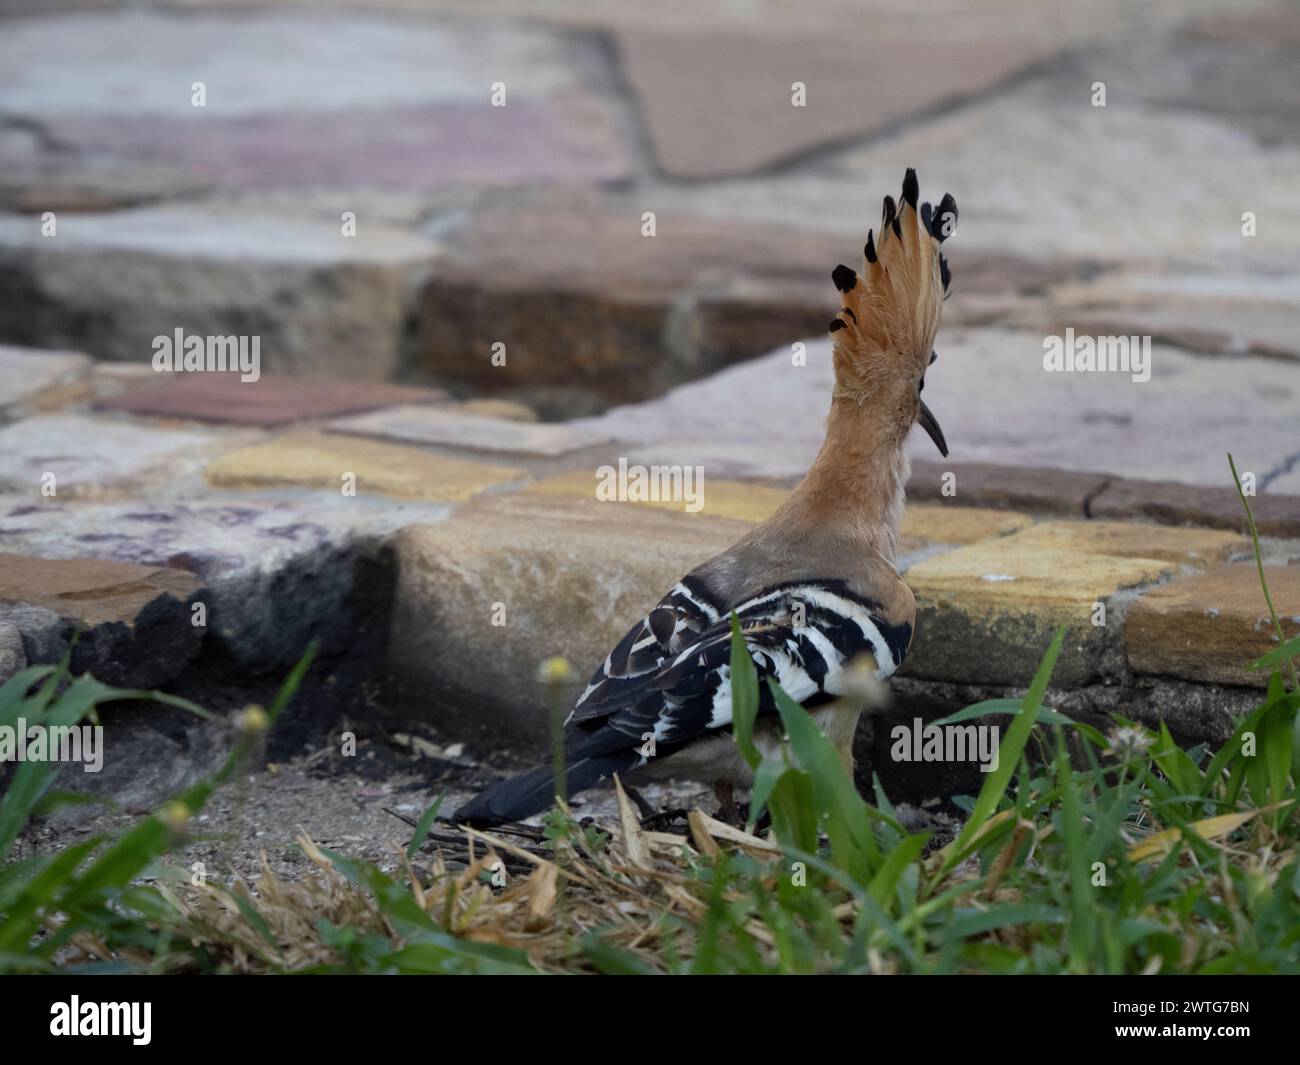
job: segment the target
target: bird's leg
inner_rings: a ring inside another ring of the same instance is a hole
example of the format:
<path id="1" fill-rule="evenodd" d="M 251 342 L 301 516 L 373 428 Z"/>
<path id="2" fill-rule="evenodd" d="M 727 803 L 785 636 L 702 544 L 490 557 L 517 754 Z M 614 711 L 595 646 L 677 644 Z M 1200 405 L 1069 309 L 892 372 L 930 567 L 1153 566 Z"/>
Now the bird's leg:
<path id="1" fill-rule="evenodd" d="M 690 811 L 685 808 L 679 807 L 664 810 L 642 819 L 640 823 L 643 829 L 654 829 L 662 825 L 667 825 L 678 820 L 686 821 Z"/>
<path id="2" fill-rule="evenodd" d="M 734 797 L 734 784 L 730 781 L 715 781 L 713 786 L 719 807 L 715 815 L 716 819 L 734 827 L 743 827 L 745 823 L 745 813 Z"/>
<path id="3" fill-rule="evenodd" d="M 662 823 L 669 823 L 680 818 L 684 819 L 687 814 L 687 810 L 679 808 L 656 811 L 653 807 L 637 789 L 624 783 L 623 790 L 636 805 L 641 816 L 640 822 L 641 828 L 652 828 Z"/>
<path id="4" fill-rule="evenodd" d="M 643 821 L 655 816 L 657 812 L 654 808 L 644 797 L 639 790 L 625 783 L 622 785 L 625 793 L 636 805 L 641 815 Z"/>

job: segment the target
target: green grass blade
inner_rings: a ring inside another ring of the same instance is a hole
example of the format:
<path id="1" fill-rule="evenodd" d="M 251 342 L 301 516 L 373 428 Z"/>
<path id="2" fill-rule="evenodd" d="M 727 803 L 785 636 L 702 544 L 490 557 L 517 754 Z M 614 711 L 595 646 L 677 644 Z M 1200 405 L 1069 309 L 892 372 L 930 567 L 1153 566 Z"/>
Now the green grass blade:
<path id="1" fill-rule="evenodd" d="M 407 857 L 413 859 L 419 851 L 430 831 L 433 824 L 446 797 L 445 789 L 429 806 L 424 812 L 416 826 L 411 840 L 407 848 Z"/>
<path id="2" fill-rule="evenodd" d="M 732 705 L 733 736 L 742 756 L 751 769 L 757 767 L 761 757 L 753 742 L 752 735 L 759 708 L 759 693 L 757 672 L 742 633 L 737 615 L 733 612 L 731 616 L 731 659 L 730 670 Z"/>
<path id="3" fill-rule="evenodd" d="M 944 874 L 963 858 L 971 841 L 991 816 L 1006 790 L 1014 770 L 1035 723 L 1037 713 L 1047 689 L 1051 674 L 1065 638 L 1066 630 L 1063 625 L 1057 631 L 1039 666 L 1028 691 L 1022 701 L 1020 713 L 1012 720 L 1000 745 L 998 768 L 989 774 L 982 787 L 970 816 L 940 869 L 940 875 Z"/>

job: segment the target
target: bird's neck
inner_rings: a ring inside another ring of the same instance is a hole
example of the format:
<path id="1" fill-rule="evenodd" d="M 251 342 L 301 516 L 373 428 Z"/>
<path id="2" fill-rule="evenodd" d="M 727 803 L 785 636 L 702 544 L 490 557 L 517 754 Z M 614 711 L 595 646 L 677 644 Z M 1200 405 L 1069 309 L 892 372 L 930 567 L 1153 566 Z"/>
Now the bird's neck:
<path id="1" fill-rule="evenodd" d="M 906 432 L 898 433 L 891 418 L 882 417 L 878 405 L 861 403 L 851 396 L 838 395 L 833 399 L 824 443 L 808 472 L 792 494 L 785 517 L 791 522 L 852 542 L 863 541 L 892 564 L 895 558 L 897 534 L 903 511 L 904 487 L 910 474 L 910 462 L 905 449 Z"/>

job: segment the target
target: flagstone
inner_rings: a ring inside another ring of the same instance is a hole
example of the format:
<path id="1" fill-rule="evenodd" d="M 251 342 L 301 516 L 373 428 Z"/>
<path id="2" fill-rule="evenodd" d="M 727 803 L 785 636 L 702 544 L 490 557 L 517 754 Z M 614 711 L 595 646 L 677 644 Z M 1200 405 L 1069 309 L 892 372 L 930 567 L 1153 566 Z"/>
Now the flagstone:
<path id="1" fill-rule="evenodd" d="M 1295 454 L 1293 389 L 1300 390 L 1300 365 L 1272 358 L 1209 359 L 1161 344 L 1151 346 L 1150 380 L 1141 383 L 1122 373 L 1045 371 L 1043 334 L 991 328 L 944 328 L 936 344 L 938 359 L 926 376 L 926 400 L 944 430 L 951 454 L 943 461 L 923 432 L 912 432 L 909 447 L 916 461 L 910 492 L 913 499 L 959 501 L 1084 515 L 1090 499 L 1116 477 L 1230 486 L 1225 453 L 1232 450 L 1240 468 L 1262 476 Z M 603 431 L 629 445 L 628 458 L 644 464 L 703 463 L 707 473 L 779 480 L 802 475 L 820 447 L 832 383 L 829 341 L 809 340 L 800 365 L 786 348 L 678 387 L 658 399 L 616 408 L 576 423 Z M 1251 430 L 1243 435 L 1240 411 L 1250 410 Z M 1074 471 L 1081 476 L 1063 476 L 1053 470 Z"/>
<path id="2" fill-rule="evenodd" d="M 1212 487 L 1169 482 L 1113 478 L 1089 501 L 1089 510 L 1094 517 L 1113 519 L 1142 519 L 1169 524 L 1192 524 L 1239 531 L 1246 530 L 1245 512 L 1236 490 L 1229 485 Z M 1250 498 L 1251 508 L 1261 535 L 1279 537 L 1300 537 L 1300 481 L 1289 484 L 1282 476 L 1265 491 Z M 1239 472 L 1256 472 L 1257 488 L 1261 471 L 1251 471 L 1243 464 L 1238 464 Z M 1229 470 L 1224 456 L 1223 468 Z M 1284 494 L 1288 488 L 1296 494 Z M 1224 479 L 1230 482 L 1231 472 Z"/>
<path id="3" fill-rule="evenodd" d="M 1237 356 L 1247 354 L 1300 359 L 1300 339 L 1297 335 L 1295 307 L 1300 300 L 1300 284 L 1269 269 L 1226 271 L 1182 267 L 1175 272 L 1134 271 L 1112 272 L 1090 281 L 1072 281 L 1052 288 L 1047 300 L 1036 306 L 1027 304 L 1013 312 L 1012 320 L 1021 327 L 1035 326 L 1058 334 L 1069 326 L 1079 335 L 1108 336 L 1150 336 L 1157 342 L 1207 354 Z"/>
<path id="4" fill-rule="evenodd" d="M 917 598 L 916 632 L 903 672 L 908 677 L 993 684 L 1025 684 L 1032 677 L 1057 627 L 1065 624 L 1069 631 L 1052 682 L 1068 688 L 1098 680 L 1103 668 L 1102 657 L 1113 637 L 1108 624 L 1099 624 L 1098 604 L 1105 604 L 1123 590 L 1151 583 L 1177 570 L 1177 563 L 1156 559 L 1104 553 L 1104 548 L 1090 537 L 1090 522 L 1055 523 L 1045 534 L 1043 524 L 925 559 L 908 569 L 906 580 Z"/>
<path id="5" fill-rule="evenodd" d="M 75 396 L 91 364 L 88 356 L 71 352 L 51 351 L 0 345 L 0 424 L 39 410 L 47 409 Z"/>
<path id="6" fill-rule="evenodd" d="M 392 18 L 380 13 L 298 11 L 251 10 L 234 19 L 219 12 L 196 12 L 182 19 L 146 9 L 27 19 L 11 25 L 0 44 L 0 68 L 6 71 L 6 108 L 37 122 L 58 150 L 41 156 L 47 169 L 70 157 L 110 162 L 127 173 L 164 174 L 175 187 L 196 183 L 211 190 L 307 187 L 421 189 L 441 183 L 590 182 L 628 177 L 631 167 L 610 103 L 586 87 L 582 71 L 599 62 L 598 42 L 564 36 L 534 23 Z M 204 106 L 192 105 L 192 84 L 205 86 Z M 495 84 L 505 85 L 505 106 L 492 106 Z"/>
<path id="7" fill-rule="evenodd" d="M 420 388 L 376 382 L 318 378 L 293 378 L 269 374 L 244 382 L 237 373 L 189 372 L 153 375 L 136 386 L 99 402 L 99 408 L 150 416 L 247 425 L 273 426 L 295 421 L 401 405 L 416 411 L 410 404 L 444 402 L 447 396 L 440 389 Z"/>
<path id="8" fill-rule="evenodd" d="M 734 543 L 750 528 L 747 522 L 534 493 L 479 496 L 440 525 L 409 525 L 394 538 L 398 580 L 388 665 L 425 713 L 458 735 L 499 748 L 534 749 L 547 741 L 551 701 L 567 710 L 611 646 L 691 568 Z M 553 655 L 567 659 L 571 675 L 552 693 L 538 678 L 538 666 Z"/>
<path id="9" fill-rule="evenodd" d="M 660 168 L 670 176 L 700 179 L 753 172 L 819 147 L 888 127 L 944 101 L 950 102 L 986 89 L 1057 50 L 1050 42 L 1005 28 L 937 36 L 923 22 L 885 17 L 872 18 L 872 47 L 866 52 L 854 34 L 731 31 L 720 35 L 670 27 L 626 29 L 616 35 L 626 76 L 639 96 Z M 796 107 L 795 83 L 805 86 L 803 103 Z M 923 80 L 913 76 L 922 67 L 928 72 Z"/>
<path id="10" fill-rule="evenodd" d="M 657 210 L 654 235 L 643 235 L 642 205 L 571 194 L 521 208 L 485 209 L 445 241 L 446 251 L 417 296 L 421 364 L 436 377 L 499 395 L 518 394 L 530 400 L 545 389 L 581 390 L 605 403 L 644 399 L 682 381 L 767 350 L 783 338 L 792 343 L 825 326 L 835 302 L 829 272 L 858 243 L 839 245 L 827 235 L 776 223 L 738 225 L 703 219 L 666 207 Z"/>
<path id="11" fill-rule="evenodd" d="M 231 452 L 212 463 L 206 469 L 207 480 L 216 487 L 238 489 L 296 487 L 323 489 L 343 493 L 349 476 L 355 479 L 356 496 L 376 495 L 446 502 L 465 500 L 486 489 L 521 479 L 524 473 L 517 469 L 450 458 L 409 447 L 324 432 L 299 432 L 277 437 L 269 442 Z"/>
<path id="12" fill-rule="evenodd" d="M 722 480 L 713 481 L 705 478 L 701 491 L 702 508 L 687 512 L 683 500 L 667 499 L 599 500 L 609 506 L 643 506 L 703 516 L 730 519 L 755 524 L 766 520 L 789 496 L 789 490 L 768 485 Z M 525 494 L 556 497 L 577 500 L 598 500 L 597 490 L 603 479 L 598 466 L 571 471 L 534 482 L 524 489 Z"/>
<path id="13" fill-rule="evenodd" d="M 1149 590 L 1129 610 L 1124 627 L 1129 664 L 1139 673 L 1170 675 L 1208 683 L 1264 687 L 1268 680 L 1268 671 L 1250 671 L 1248 665 L 1278 645 L 1256 567 L 1251 562 L 1223 566 Z M 1267 566 L 1264 571 L 1286 641 L 1300 635 L 1300 566 Z"/>
<path id="14" fill-rule="evenodd" d="M 562 424 L 525 422 L 479 415 L 458 410 L 407 406 L 399 406 L 374 412 L 331 421 L 330 429 L 335 432 L 424 445 L 445 445 L 475 451 L 503 453 L 524 457 L 554 458 L 610 441 L 607 435 Z"/>
<path id="15" fill-rule="evenodd" d="M 82 498 L 127 494 L 143 483 L 168 482 L 198 468 L 229 443 L 210 432 L 136 425 L 107 418 L 68 413 L 33 416 L 0 428 L 0 453 L 5 457 L 0 473 L 0 492 L 16 492 L 39 505 L 66 494 Z"/>
<path id="16" fill-rule="evenodd" d="M 991 537 L 1006 535 L 1034 523 L 1030 516 L 1010 511 L 981 508 L 912 504 L 905 509 L 900 529 L 901 542 L 907 550 L 925 543 L 968 544 Z M 702 491 L 703 507 L 695 513 L 758 524 L 770 517 L 790 496 L 789 489 L 766 484 L 725 480 L 712 481 L 705 478 Z M 577 499 L 596 499 L 601 476 L 594 468 L 570 471 L 534 482 L 522 490 L 528 494 Z M 683 512 L 680 500 L 647 500 L 629 501 L 633 504 Z"/>
<path id="17" fill-rule="evenodd" d="M 427 267 L 437 252 L 432 241 L 378 225 L 359 226 L 356 238 L 342 236 L 339 226 L 243 210 L 167 206 L 60 217 L 56 239 L 41 236 L 39 217 L 0 216 L 0 334 L 21 342 L 75 348 L 99 356 L 150 365 L 158 338 L 173 338 L 178 328 L 188 337 L 258 337 L 261 374 L 342 375 L 361 380 L 387 380 L 397 369 L 411 270 Z"/>
<path id="18" fill-rule="evenodd" d="M 1238 534 L 1210 529 L 1174 527 L 1148 524 L 1094 520 L 1083 524 L 1060 522 L 1044 522 L 1017 535 L 1015 542 L 1018 547 L 1058 551 L 1064 559 L 1077 552 L 1099 555 L 1141 559 L 1155 559 L 1203 568 L 1249 552 L 1251 543 Z"/>
<path id="19" fill-rule="evenodd" d="M 188 602 L 198 591 L 201 583 L 190 572 L 94 559 L 49 559 L 8 553 L 0 554 L 0 614 L 10 625 L 23 626 L 42 611 L 54 612 L 64 623 L 64 641 L 78 635 L 72 650 L 73 672 L 89 671 L 105 683 L 153 687 L 175 677 L 197 653 L 204 630 L 192 624 Z M 47 664 L 49 647 L 44 655 L 26 656 L 34 664 Z M 57 646 L 58 656 L 66 653 L 66 641 Z M 40 640 L 24 640 L 36 650 Z"/>
<path id="20" fill-rule="evenodd" d="M 342 496 L 337 490 L 314 492 L 285 488 L 243 493 L 209 493 L 206 498 L 113 502 L 66 501 L 62 497 L 36 504 L 25 498 L 0 496 L 0 537 L 8 550 L 43 559 L 77 559 L 130 564 L 150 572 L 162 566 L 192 572 L 203 582 L 206 630 L 216 649 L 252 676 L 269 671 L 279 679 L 297 662 L 310 642 L 317 640 L 323 655 L 366 654 L 360 641 L 387 625 L 392 577 L 388 561 L 382 561 L 385 541 L 407 523 L 431 524 L 446 519 L 450 504 L 370 496 L 362 500 Z M 0 618 L 10 616 L 23 632 L 31 661 L 58 661 L 65 648 L 56 617 L 35 607 L 0 608 Z"/>

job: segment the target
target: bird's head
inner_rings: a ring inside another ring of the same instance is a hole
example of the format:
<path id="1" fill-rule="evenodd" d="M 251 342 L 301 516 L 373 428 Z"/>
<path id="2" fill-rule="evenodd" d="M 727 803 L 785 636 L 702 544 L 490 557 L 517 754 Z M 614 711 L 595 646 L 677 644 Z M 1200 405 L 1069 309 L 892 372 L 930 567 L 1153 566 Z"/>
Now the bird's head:
<path id="1" fill-rule="evenodd" d="M 831 275 L 845 305 L 830 324 L 836 381 L 835 397 L 869 407 L 887 428 L 897 431 L 899 443 L 915 423 L 921 425 L 945 457 L 948 447 L 937 421 L 921 397 L 927 370 L 935 359 L 934 342 L 950 277 L 940 246 L 955 229 L 958 215 L 955 199 L 946 193 L 937 207 L 919 201 L 919 186 L 915 171 L 908 168 L 903 183 L 901 200 L 896 204 L 892 196 L 885 196 L 879 239 L 869 230 L 860 273 L 840 264 Z"/>

